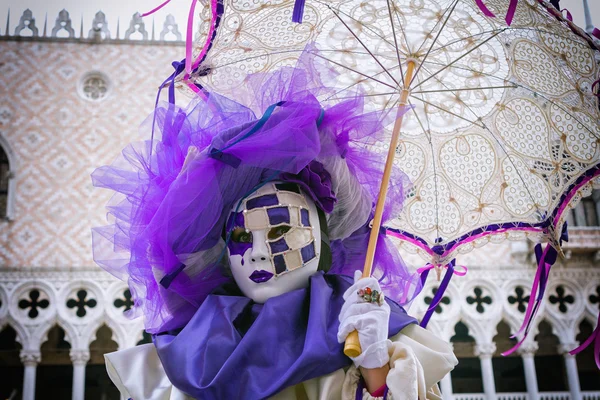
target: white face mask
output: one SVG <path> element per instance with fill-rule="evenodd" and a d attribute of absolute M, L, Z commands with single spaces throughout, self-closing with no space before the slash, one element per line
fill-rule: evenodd
<path fill-rule="evenodd" d="M 321 234 L 317 207 L 311 198 L 302 193 L 297 184 L 272 182 L 267 184 L 242 201 L 238 209 L 237 201 L 230 215 L 226 227 L 231 239 L 227 244 L 232 274 L 239 288 L 246 296 L 259 303 L 263 303 L 270 298 L 290 291 L 308 286 L 309 277 L 317 271 L 321 246 Z"/>

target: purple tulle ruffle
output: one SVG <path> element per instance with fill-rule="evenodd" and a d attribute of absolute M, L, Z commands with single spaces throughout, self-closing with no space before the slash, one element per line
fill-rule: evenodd
<path fill-rule="evenodd" d="M 271 73 L 249 75 L 236 101 L 211 93 L 206 101 L 198 99 L 184 109 L 171 104 L 160 104 L 141 126 L 142 133 L 150 137 L 154 123 L 155 139 L 130 144 L 112 165 L 100 167 L 92 175 L 94 186 L 111 189 L 115 194 L 107 207 L 111 225 L 93 229 L 94 259 L 100 266 L 129 284 L 135 303 L 133 315 L 144 315 L 146 330 L 153 334 L 184 326 L 209 294 L 219 285 L 231 280 L 222 232 L 230 210 L 265 181 L 297 177 L 298 181 L 324 210 L 333 210 L 328 216 L 334 263 L 329 272 L 350 275 L 362 267 L 368 234 L 367 226 L 379 189 L 385 158 L 369 149 L 379 141 L 386 140 L 385 127 L 395 119 L 396 110 L 365 113 L 362 94 L 345 95 L 346 101 L 334 104 L 318 101 L 331 91 L 321 83 L 328 71 L 320 67 L 307 52 L 299 60 L 295 68 L 285 67 Z M 387 296 L 397 301 L 406 297 L 401 292 L 408 282 L 418 282 L 418 277 L 410 272 L 401 260 L 395 247 L 382 235 L 376 254 L 374 275 L 380 279 Z M 383 216 L 398 215 L 409 183 L 407 178 L 399 169 L 394 169 Z"/>

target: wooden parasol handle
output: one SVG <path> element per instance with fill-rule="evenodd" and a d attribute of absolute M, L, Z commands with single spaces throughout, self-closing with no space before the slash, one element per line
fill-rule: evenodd
<path fill-rule="evenodd" d="M 401 113 L 395 122 L 393 129 L 380 189 L 369 239 L 363 272 L 363 278 L 369 277 L 371 274 L 378 237 L 382 221 L 382 217 L 390 179 L 395 154 L 403 119 L 404 113 Z M 409 89 L 413 76 L 416 63 L 414 59 L 409 59 L 407 63 L 407 69 L 404 77 L 403 88 L 401 92 L 399 107 L 405 107 L 408 103 Z M 362 352 L 357 331 L 353 331 L 346 338 L 344 349 L 344 354 L 349 357 L 358 357 Z"/>

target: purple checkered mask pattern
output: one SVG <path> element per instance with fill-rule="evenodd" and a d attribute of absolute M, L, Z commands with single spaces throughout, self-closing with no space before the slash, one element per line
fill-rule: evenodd
<path fill-rule="evenodd" d="M 229 236 L 228 249 L 231 270 L 234 278 L 240 289 L 246 296 L 259 303 L 263 303 L 270 298 L 308 285 L 309 277 L 318 270 L 321 235 L 317 208 L 313 200 L 294 183 L 270 182 L 243 200 L 240 205 L 236 202 L 226 224 Z"/>

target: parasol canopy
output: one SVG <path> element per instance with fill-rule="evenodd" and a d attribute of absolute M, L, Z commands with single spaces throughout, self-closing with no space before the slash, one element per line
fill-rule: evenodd
<path fill-rule="evenodd" d="M 415 108 L 404 117 L 395 159 L 414 184 L 401 213 L 385 223 L 403 242 L 402 246 L 436 265 L 445 265 L 458 255 L 493 240 L 530 238 L 558 244 L 567 210 L 583 186 L 598 174 L 600 129 L 598 99 L 592 87 L 600 74 L 600 51 L 589 36 L 576 32 L 544 0 L 519 1 L 509 26 L 502 17 L 510 13 L 508 1 L 485 1 L 467 0 L 375 1 L 308 1 L 304 6 L 302 24 L 292 23 L 295 1 L 283 1 L 270 4 L 224 1 L 219 26 L 197 75 L 190 78 L 206 91 L 232 96 L 248 74 L 294 64 L 307 43 L 314 43 L 317 57 L 338 73 L 334 85 L 341 94 L 327 94 L 323 101 L 341 101 L 349 89 L 367 93 L 371 110 L 397 107 L 408 60 L 416 62 L 415 74 L 409 85 L 409 104 Z M 386 142 L 377 145 L 383 155 L 387 150 Z M 205 46 L 205 38 L 198 38 L 199 48 Z"/>
<path fill-rule="evenodd" d="M 566 212 L 575 205 L 600 173 L 600 113 L 598 92 L 600 73 L 600 47 L 594 39 L 565 18 L 545 0 L 438 0 L 306 1 L 250 2 L 234 0 L 213 0 L 202 12 L 203 24 L 193 55 L 194 64 L 176 77 L 196 92 L 234 96 L 249 73 L 266 72 L 295 63 L 303 51 L 311 52 L 336 75 L 327 84 L 338 89 L 318 100 L 335 103 L 344 100 L 349 90 L 363 93 L 369 100 L 367 108 L 375 111 L 399 107 L 403 89 L 408 93 L 407 104 L 413 107 L 402 122 L 394 160 L 410 178 L 413 184 L 401 212 L 383 221 L 387 233 L 400 239 L 401 247 L 421 255 L 431 268 L 448 268 L 445 286 L 454 271 L 454 257 L 492 241 L 528 238 L 548 244 L 545 250 L 537 246 L 538 268 L 522 332 L 526 332 L 544 294 L 546 279 L 566 236 Z M 390 143 L 383 140 L 372 147 L 385 158 Z"/>

